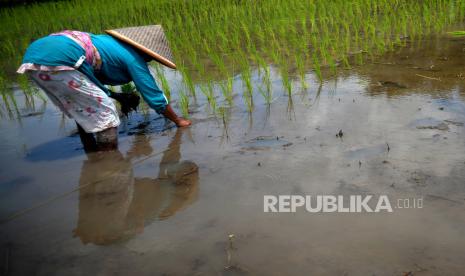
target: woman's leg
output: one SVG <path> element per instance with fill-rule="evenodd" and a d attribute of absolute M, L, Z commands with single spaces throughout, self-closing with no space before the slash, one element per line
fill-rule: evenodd
<path fill-rule="evenodd" d="M 95 133 L 96 138 L 97 150 L 102 151 L 116 150 L 118 147 L 118 134 L 117 127 L 112 127 L 99 132 Z"/>
<path fill-rule="evenodd" d="M 81 141 L 84 147 L 84 151 L 87 153 L 97 151 L 97 145 L 96 140 L 93 134 L 85 132 L 85 131 L 76 121 L 76 124 L 79 134 Z"/>

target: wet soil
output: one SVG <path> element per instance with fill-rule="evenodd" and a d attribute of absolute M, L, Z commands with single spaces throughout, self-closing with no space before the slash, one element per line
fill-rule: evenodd
<path fill-rule="evenodd" d="M 462 275 L 464 270 L 465 226 L 465 81 L 465 39 L 438 37 L 413 43 L 364 65 L 341 71 L 339 77 L 329 78 L 320 86 L 311 72 L 307 76 L 309 89 L 301 89 L 296 79 L 292 101 L 286 97 L 276 70 L 272 70 L 275 101 L 268 108 L 257 93 L 255 111 L 249 114 L 238 96 L 236 105 L 225 110 L 227 121 L 209 116 L 208 104 L 200 98 L 192 113 L 193 126 L 178 130 L 154 113 L 147 115 L 133 113 L 120 127 L 120 147 L 116 152 L 85 155 L 73 122 L 64 118 L 50 103 L 37 112 L 20 105 L 20 119 L 2 119 L 0 141 L 0 273 L 7 275 Z M 424 207 L 420 209 L 395 209 L 393 213 L 263 213 L 263 195 L 386 195 L 393 200 L 401 198 L 423 198 Z M 234 83 L 235 91 L 240 92 L 242 85 L 238 76 Z"/>

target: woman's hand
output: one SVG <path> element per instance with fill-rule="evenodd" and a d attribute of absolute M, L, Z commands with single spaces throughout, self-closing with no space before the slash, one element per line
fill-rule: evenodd
<path fill-rule="evenodd" d="M 191 121 L 183 118 L 182 117 L 178 117 L 177 121 L 175 122 L 178 128 L 179 127 L 186 127 L 191 125 Z"/>
<path fill-rule="evenodd" d="M 164 113 L 163 114 L 164 116 L 173 122 L 178 126 L 176 127 L 186 127 L 190 125 L 191 125 L 191 121 L 183 118 L 182 117 L 178 117 L 170 105 L 167 105 Z"/>

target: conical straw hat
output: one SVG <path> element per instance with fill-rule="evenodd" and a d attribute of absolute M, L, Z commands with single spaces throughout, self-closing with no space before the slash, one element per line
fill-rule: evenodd
<path fill-rule="evenodd" d="M 159 62 L 171 68 L 176 69 L 176 65 L 173 61 L 172 53 L 169 46 L 162 27 L 159 25 L 147 25 L 149 26 L 130 27 L 110 30 L 106 30 L 105 32 L 118 39 L 131 45 L 149 55 Z"/>

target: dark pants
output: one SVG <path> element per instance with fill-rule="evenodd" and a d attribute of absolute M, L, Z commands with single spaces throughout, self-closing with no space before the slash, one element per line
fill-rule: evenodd
<path fill-rule="evenodd" d="M 117 127 L 112 127 L 96 133 L 95 134 L 91 133 L 87 133 L 78 123 L 76 123 L 79 133 L 81 141 L 84 147 L 85 152 L 103 151 L 107 151 L 116 150 L 118 147 L 118 136 Z"/>

